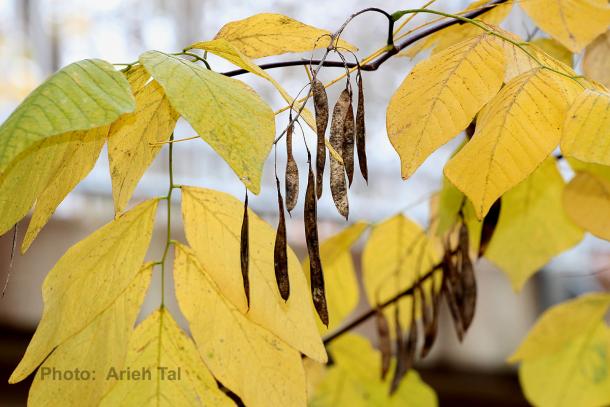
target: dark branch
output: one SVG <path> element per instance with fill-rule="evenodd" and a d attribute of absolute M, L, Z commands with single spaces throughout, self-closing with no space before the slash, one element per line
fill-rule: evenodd
<path fill-rule="evenodd" d="M 346 325 L 334 332 L 323 340 L 324 344 L 327 345 L 334 340 L 353 329 L 375 315 L 377 309 L 371 309 L 364 313 Z M 380 304 L 379 307 L 384 308 L 396 302 L 402 298 L 413 294 L 417 286 L 432 276 L 437 271 L 441 269 L 442 265 L 437 263 L 432 269 L 425 274 L 416 282 L 408 288 L 396 294 L 395 296 Z"/>
<path fill-rule="evenodd" d="M 366 71 L 375 71 L 386 61 L 401 51 L 414 43 L 435 33 L 445 28 L 458 24 L 464 24 L 465 22 L 457 19 L 453 19 L 438 24 L 426 29 L 406 38 L 381 55 L 376 59 L 367 64 L 361 66 L 361 70 Z M 264 70 L 278 68 L 296 66 L 311 65 L 320 65 L 325 67 L 350 68 L 358 66 L 354 63 L 345 63 L 341 61 L 325 61 L 317 60 L 301 59 L 299 60 L 287 61 L 263 64 L 258 66 Z M 465 14 L 463 16 L 470 19 L 475 18 L 483 14 L 500 4 L 505 3 L 509 0 L 493 0 L 479 9 Z M 249 73 L 249 71 L 242 69 L 238 69 L 222 73 L 231 77 Z M 388 40 L 392 40 L 389 36 Z"/>

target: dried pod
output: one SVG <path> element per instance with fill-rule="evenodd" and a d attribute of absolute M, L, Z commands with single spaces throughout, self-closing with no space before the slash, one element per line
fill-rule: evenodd
<path fill-rule="evenodd" d="M 392 352 L 390 335 L 389 328 L 389 324 L 385 315 L 380 307 L 378 306 L 375 313 L 376 319 L 376 325 L 379 343 L 379 347 L 381 354 L 381 379 L 384 380 L 389 370 L 391 362 Z"/>
<path fill-rule="evenodd" d="M 412 312 L 410 324 L 405 346 L 405 364 L 404 362 L 405 375 L 413 366 L 415 361 L 416 355 L 417 344 L 418 336 L 418 327 L 415 310 L 416 308 L 416 296 L 413 296 Z"/>
<path fill-rule="evenodd" d="M 455 281 L 453 277 L 457 275 L 457 271 L 453 262 L 453 257 L 450 252 L 450 248 L 446 246 L 442 264 L 443 275 L 441 292 L 447 303 L 458 339 L 461 342 L 464 336 L 464 331 L 461 313 L 458 305 L 458 301 L 456 297 L 461 295 L 455 291 L 461 291 L 459 280 Z"/>
<path fill-rule="evenodd" d="M 352 103 L 350 102 L 347 112 L 344 127 L 344 143 L 342 153 L 342 157 L 349 184 L 350 187 L 353 181 L 354 165 L 354 153 L 355 131 L 354 115 Z"/>
<path fill-rule="evenodd" d="M 286 226 L 283 199 L 281 193 L 279 180 L 276 176 L 276 182 L 278 198 L 279 219 L 274 248 L 274 265 L 276 281 L 281 296 L 285 301 L 289 298 L 290 292 L 290 286 L 288 272 L 287 245 Z"/>
<path fill-rule="evenodd" d="M 329 117 L 329 110 L 328 99 L 324 85 L 317 79 L 314 79 L 312 83 L 312 89 L 315 113 L 317 137 L 316 154 L 316 194 L 318 199 L 321 197 L 323 189 L 323 176 L 326 159 L 325 135 Z"/>
<path fill-rule="evenodd" d="M 287 159 L 285 175 L 286 201 L 286 205 L 288 212 L 292 211 L 296 205 L 298 199 L 299 183 L 298 167 L 293 155 L 292 148 L 292 142 L 293 128 L 294 124 L 291 124 L 287 130 L 286 137 Z"/>
<path fill-rule="evenodd" d="M 404 364 L 405 363 L 406 347 L 405 348 L 406 343 L 403 339 L 403 335 L 402 328 L 400 322 L 399 307 L 396 303 L 394 315 L 395 333 L 396 360 L 396 363 L 391 385 L 390 388 L 390 394 L 393 394 L 397 389 L 399 385 L 401 380 L 404 376 L 406 372 Z"/>
<path fill-rule="evenodd" d="M 248 307 L 250 306 L 250 298 L 249 275 L 249 232 L 248 209 L 248 196 L 247 192 L 246 192 L 242 225 L 241 231 L 240 244 L 240 250 L 241 268 L 243 283 L 244 291 L 246 296 Z"/>
<path fill-rule="evenodd" d="M 428 355 L 435 342 L 438 332 L 438 323 L 441 295 L 435 284 L 435 279 L 433 275 L 430 295 L 431 299 L 429 306 L 431 309 L 431 315 L 427 322 L 424 320 L 424 343 L 419 356 L 423 359 Z"/>
<path fill-rule="evenodd" d="M 333 115 L 331 125 L 331 130 L 330 143 L 340 156 L 343 156 L 345 133 L 345 123 L 349 107 L 351 103 L 351 97 L 349 92 L 346 88 L 341 94 L 338 99 L 333 110 Z M 336 207 L 341 215 L 348 219 L 349 209 L 345 176 L 345 170 L 343 164 L 337 160 L 331 154 L 330 177 L 331 192 Z"/>
<path fill-rule="evenodd" d="M 306 240 L 310 262 L 310 277 L 311 289 L 314 306 L 322 322 L 328 327 L 328 312 L 325 294 L 324 278 L 323 273 L 319 250 L 319 244 L 317 226 L 317 205 L 315 180 L 311 165 L 311 158 L 308 151 L 308 161 L 309 167 L 304 209 L 304 217 Z"/>
<path fill-rule="evenodd" d="M 467 331 L 474 317 L 476 306 L 477 291 L 475 274 L 474 273 L 474 268 L 469 255 L 469 239 L 467 226 L 463 223 L 460 228 L 459 236 L 458 259 L 458 265 L 460 272 L 462 295 L 458 300 L 458 304 L 460 307 L 461 317 L 464 331 Z"/>
<path fill-rule="evenodd" d="M 364 98 L 364 93 L 361 74 L 359 70 L 356 79 L 358 90 L 358 100 L 355 123 L 355 140 L 358 157 L 360 171 L 364 179 L 368 184 L 368 169 L 366 153 L 365 130 L 365 121 Z"/>
<path fill-rule="evenodd" d="M 494 203 L 485 217 L 483 221 L 480 240 L 478 256 L 479 257 L 483 256 L 492 238 L 496 228 L 498 221 L 501 209 L 501 198 L 498 198 Z"/>

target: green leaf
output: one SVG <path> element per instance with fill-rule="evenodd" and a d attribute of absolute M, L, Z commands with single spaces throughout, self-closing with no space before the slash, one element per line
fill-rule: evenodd
<path fill-rule="evenodd" d="M 147 372 L 141 380 L 119 380 L 102 401 L 100 405 L 113 407 L 122 406 L 211 406 L 228 407 L 234 405 L 231 401 L 218 387 L 214 378 L 204 364 L 193 341 L 183 332 L 166 308 L 160 308 L 149 316 L 135 329 L 129 343 L 129 350 L 124 368 L 136 373 Z M 120 373 L 120 369 L 115 368 L 111 373 Z"/>
<path fill-rule="evenodd" d="M 214 72 L 178 57 L 169 55 L 156 51 L 148 51 L 140 56 L 140 61 L 154 78 L 162 85 L 171 104 L 191 125 L 204 140 L 228 163 L 245 185 L 257 195 L 260 190 L 260 182 L 263 166 L 271 148 L 275 134 L 275 118 L 272 110 L 251 88 L 239 81 Z"/>
<path fill-rule="evenodd" d="M 90 324 L 97 316 L 111 305 L 130 283 L 140 268 L 150 241 L 158 200 L 154 199 L 145 202 L 104 226 L 68 250 L 49 273 L 44 281 L 43 288 L 44 309 L 42 318 L 22 360 L 9 379 L 12 384 L 24 379 L 40 364 L 53 349 Z"/>
<path fill-rule="evenodd" d="M 32 92 L 9 117 L 0 128 L 0 172 L 4 171 L 13 159 L 38 141 L 72 131 L 85 130 L 109 124 L 122 114 L 134 110 L 135 104 L 128 82 L 122 74 L 114 69 L 112 65 L 102 60 L 92 59 L 74 63 L 60 70 Z"/>

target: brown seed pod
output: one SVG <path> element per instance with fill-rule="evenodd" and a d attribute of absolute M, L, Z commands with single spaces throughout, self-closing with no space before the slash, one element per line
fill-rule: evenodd
<path fill-rule="evenodd" d="M 434 344 L 438 333 L 438 321 L 440 306 L 440 302 L 441 296 L 436 287 L 434 276 L 431 276 L 432 282 L 430 295 L 431 299 L 429 306 L 431 310 L 431 316 L 426 324 L 424 321 L 424 343 L 419 356 L 423 359 L 428 355 Z"/>
<path fill-rule="evenodd" d="M 327 326 L 329 322 L 327 305 L 326 301 L 324 279 L 319 250 L 319 243 L 317 227 L 317 205 L 315 180 L 311 165 L 311 157 L 308 150 L 308 161 L 309 167 L 304 209 L 304 217 L 306 240 L 310 262 L 310 277 L 312 297 L 315 308 L 322 322 Z"/>
<path fill-rule="evenodd" d="M 346 115 L 344 127 L 344 143 L 342 152 L 342 156 L 349 186 L 351 186 L 353 180 L 354 166 L 354 153 L 355 131 L 354 113 L 352 103 L 350 102 Z"/>
<path fill-rule="evenodd" d="M 358 156 L 360 172 L 367 183 L 368 183 L 368 169 L 366 153 L 365 130 L 365 120 L 364 97 L 364 93 L 361 74 L 359 70 L 356 79 L 358 90 L 358 100 L 355 123 L 355 131 L 356 147 Z"/>
<path fill-rule="evenodd" d="M 496 228 L 501 210 L 501 198 L 498 198 L 494 203 L 487 214 L 484 219 L 481 231 L 481 235 L 479 247 L 478 257 L 482 257 L 484 254 L 492 238 Z"/>
<path fill-rule="evenodd" d="M 462 291 L 458 280 L 454 281 L 454 277 L 457 273 L 450 248 L 446 244 L 442 267 L 443 272 L 442 287 L 442 293 L 447 303 L 458 339 L 461 342 L 464 336 L 464 331 L 461 313 L 458 305 L 458 301 L 456 297 L 461 295 L 455 291 Z"/>
<path fill-rule="evenodd" d="M 376 319 L 376 325 L 379 343 L 379 347 L 381 354 L 381 379 L 384 380 L 389 370 L 391 362 L 392 352 L 389 325 L 386 317 L 382 309 L 378 306 L 375 313 Z"/>
<path fill-rule="evenodd" d="M 475 313 L 477 293 L 476 280 L 474 272 L 474 268 L 469 255 L 469 239 L 467 226 L 462 222 L 459 234 L 458 261 L 458 265 L 460 272 L 462 291 L 462 296 L 458 299 L 464 331 L 467 331 L 472 322 Z"/>
<path fill-rule="evenodd" d="M 292 148 L 292 139 L 294 123 L 287 130 L 286 137 L 287 159 L 285 175 L 286 201 L 286 206 L 289 213 L 293 210 L 296 205 L 298 199 L 299 185 L 298 167 L 293 155 Z"/>
<path fill-rule="evenodd" d="M 240 244 L 240 250 L 241 268 L 243 283 L 244 290 L 247 300 L 248 308 L 250 305 L 250 297 L 249 274 L 249 231 L 248 208 L 248 196 L 247 192 L 246 192 L 242 225 L 241 231 Z"/>
<path fill-rule="evenodd" d="M 405 375 L 413 366 L 415 361 L 416 355 L 417 344 L 418 336 L 418 327 L 415 310 L 417 305 L 416 296 L 412 296 L 412 309 L 411 320 L 405 346 L 405 365 L 404 363 Z"/>
<path fill-rule="evenodd" d="M 279 180 L 276 176 L 276 182 L 278 198 L 279 215 L 279 219 L 274 248 L 274 265 L 276 281 L 281 296 L 285 301 L 289 298 L 290 292 L 290 288 L 288 272 L 287 246 L 286 227 L 283 199 L 281 193 Z"/>
<path fill-rule="evenodd" d="M 394 373 L 391 384 L 390 389 L 390 395 L 394 393 L 397 389 L 399 385 L 401 380 L 404 376 L 406 372 L 405 369 L 405 357 L 407 349 L 405 348 L 406 343 L 403 339 L 403 335 L 402 328 L 400 323 L 399 308 L 398 304 L 396 304 L 394 315 L 395 331 L 396 362 Z"/>
<path fill-rule="evenodd" d="M 351 103 L 351 97 L 349 92 L 346 88 L 340 95 L 333 110 L 333 115 L 331 123 L 331 129 L 330 144 L 336 150 L 339 155 L 343 156 L 345 140 L 345 123 L 349 107 Z M 345 176 L 345 170 L 343 164 L 337 160 L 331 155 L 330 176 L 331 193 L 335 204 L 340 214 L 348 219 L 349 209 Z"/>
<path fill-rule="evenodd" d="M 329 107 L 327 94 L 323 84 L 318 79 L 314 79 L 312 83 L 312 89 L 315 113 L 317 137 L 316 154 L 316 194 L 318 199 L 321 197 L 323 189 L 323 176 L 326 159 L 325 135 L 329 117 Z"/>

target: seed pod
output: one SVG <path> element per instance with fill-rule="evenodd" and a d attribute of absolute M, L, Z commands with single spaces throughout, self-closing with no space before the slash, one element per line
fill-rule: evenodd
<path fill-rule="evenodd" d="M 241 231 L 240 244 L 240 250 L 241 268 L 243 283 L 244 291 L 246 296 L 248 307 L 249 309 L 250 303 L 250 297 L 249 274 L 249 232 L 248 209 L 248 196 L 247 192 L 246 192 L 242 225 Z"/>
<path fill-rule="evenodd" d="M 496 228 L 498 221 L 501 209 L 501 198 L 498 198 L 494 203 L 485 217 L 483 221 L 480 240 L 478 256 L 479 257 L 483 256 L 492 238 Z"/>
<path fill-rule="evenodd" d="M 286 227 L 283 199 L 281 193 L 279 180 L 276 176 L 276 182 L 278 198 L 279 215 L 279 219 L 274 248 L 274 265 L 276 281 L 281 296 L 285 301 L 289 298 L 290 292 L 290 288 L 288 272 L 287 246 Z"/>
<path fill-rule="evenodd" d="M 345 143 L 345 122 L 346 120 L 351 98 L 349 91 L 346 88 L 341 94 L 338 99 L 333 110 L 333 115 L 331 125 L 331 130 L 330 143 L 340 156 L 343 156 L 343 152 Z M 330 179 L 331 191 L 334 202 L 340 214 L 347 219 L 348 217 L 349 209 L 345 176 L 345 170 L 343 164 L 337 160 L 331 154 L 331 164 L 330 169 L 331 175 Z"/>
<path fill-rule="evenodd" d="M 435 342 L 438 331 L 438 319 L 440 307 L 440 302 L 441 296 L 436 287 L 434 276 L 432 276 L 431 294 L 430 292 L 431 301 L 429 305 L 431 309 L 431 318 L 429 318 L 427 325 L 424 321 L 424 344 L 420 353 L 420 357 L 423 359 L 428 355 Z"/>
<path fill-rule="evenodd" d="M 324 278 L 323 273 L 319 250 L 319 244 L 317 226 L 317 201 L 315 193 L 316 186 L 314 176 L 311 165 L 311 158 L 308 151 L 308 161 L 309 167 L 304 209 L 304 217 L 306 240 L 310 262 L 310 278 L 312 297 L 315 308 L 322 322 L 327 326 L 329 322 L 328 317 L 328 312 L 325 294 Z"/>
<path fill-rule="evenodd" d="M 286 137 L 287 159 L 285 175 L 286 201 L 286 206 L 289 213 L 293 210 L 296 205 L 298 199 L 299 183 L 298 167 L 293 155 L 292 148 L 293 123 L 287 130 Z"/>
<path fill-rule="evenodd" d="M 467 226 L 462 223 L 459 234 L 458 263 L 460 270 L 461 283 L 463 296 L 458 299 L 464 331 L 467 331 L 474 317 L 476 306 L 477 289 L 476 284 L 476 280 L 472 263 L 469 254 L 469 239 Z"/>
<path fill-rule="evenodd" d="M 403 335 L 402 328 L 400 323 L 399 308 L 398 304 L 396 304 L 394 313 L 395 335 L 396 359 L 396 363 L 391 385 L 390 388 L 390 395 L 394 393 L 397 389 L 404 374 L 406 373 L 404 367 L 406 351 L 406 344 L 403 340 Z"/>
<path fill-rule="evenodd" d="M 327 94 L 323 84 L 315 78 L 312 83 L 312 89 L 316 121 L 317 140 L 316 155 L 316 194 L 318 199 L 321 197 L 323 189 L 323 176 L 326 159 L 325 135 L 329 117 L 329 110 Z"/>
<path fill-rule="evenodd" d="M 406 351 L 405 358 L 405 363 L 404 367 L 405 371 L 405 375 L 413 366 L 415 361 L 416 355 L 417 344 L 418 336 L 418 327 L 415 310 L 416 308 L 416 296 L 413 296 L 412 307 L 411 323 L 410 324 L 405 346 Z"/>
<path fill-rule="evenodd" d="M 353 181 L 354 165 L 354 153 L 355 131 L 354 113 L 352 103 L 350 102 L 346 115 L 344 127 L 344 143 L 342 153 L 342 157 L 349 184 L 350 187 Z"/>
<path fill-rule="evenodd" d="M 450 252 L 450 248 L 446 247 L 443 259 L 442 268 L 443 272 L 442 287 L 442 293 L 447 303 L 458 339 L 461 342 L 464 336 L 464 331 L 460 309 L 456 297 L 456 286 L 459 287 L 457 282 L 452 281 L 453 277 L 456 273 L 455 266 Z"/>
<path fill-rule="evenodd" d="M 392 356 L 391 342 L 388 322 L 386 317 L 379 305 L 376 309 L 376 324 L 381 355 L 381 379 L 384 380 L 389 370 Z"/>
<path fill-rule="evenodd" d="M 356 146 L 358 157 L 360 171 L 364 179 L 368 184 L 368 169 L 366 153 L 365 130 L 365 121 L 364 98 L 362 78 L 359 70 L 356 79 L 358 90 L 358 100 L 356 116 L 355 129 Z"/>

